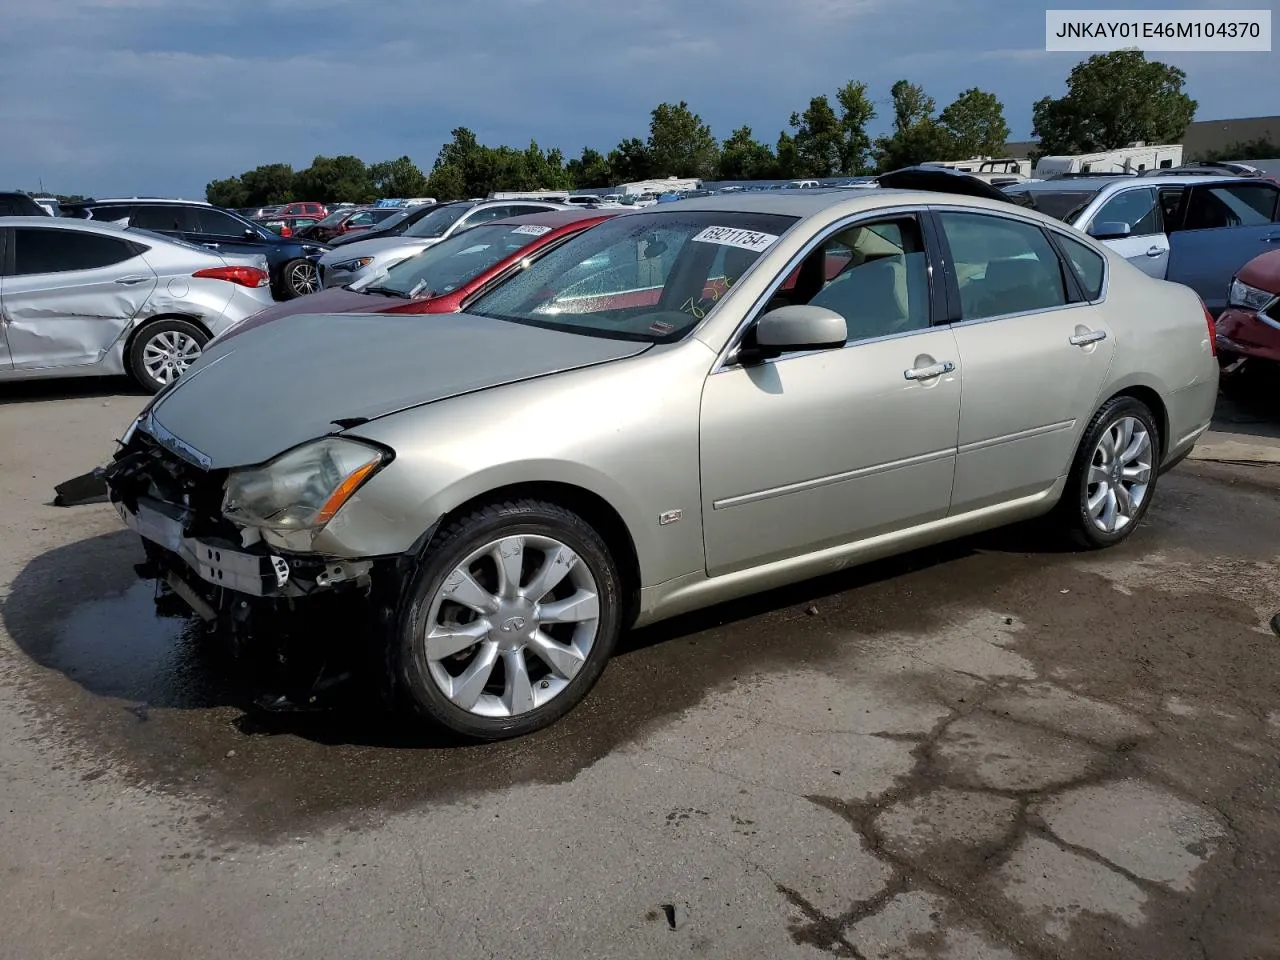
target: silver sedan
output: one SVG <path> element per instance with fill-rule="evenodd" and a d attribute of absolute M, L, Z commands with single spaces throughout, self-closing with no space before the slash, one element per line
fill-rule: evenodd
<path fill-rule="evenodd" d="M 297 616 L 345 602 L 385 644 L 394 681 L 422 715 L 473 738 L 504 738 L 552 724 L 593 687 L 622 629 L 973 532 L 1046 514 L 1086 548 L 1125 540 L 1148 512 L 1161 473 L 1185 457 L 1210 422 L 1218 384 L 1212 321 L 1191 289 L 1148 277 L 1091 238 L 1047 217 L 998 200 L 952 194 L 944 181 L 925 191 L 798 191 L 711 197 L 666 204 L 607 221 L 575 237 L 472 303 L 467 314 L 426 318 L 386 314 L 287 317 L 212 347 L 197 370 L 143 413 L 108 474 L 121 518 L 149 542 L 151 556 L 197 611 L 235 631 L 256 616 Z"/>
<path fill-rule="evenodd" d="M 0 380 L 78 376 L 131 374 L 143 388 L 155 392 L 177 378 L 197 359 L 210 339 L 272 303 L 265 257 L 220 255 L 184 242 L 112 224 L 44 217 L 0 217 Z"/>

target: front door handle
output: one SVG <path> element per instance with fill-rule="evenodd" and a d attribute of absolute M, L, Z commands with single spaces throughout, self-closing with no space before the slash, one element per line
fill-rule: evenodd
<path fill-rule="evenodd" d="M 1072 335 L 1069 339 L 1070 344 L 1077 346 L 1084 346 L 1107 339 L 1107 333 L 1104 331 L 1096 330 L 1081 334 Z"/>
<path fill-rule="evenodd" d="M 212 243 L 207 243 L 201 244 L 205 247 L 211 249 L 218 249 L 220 245 L 215 242 L 210 242 Z"/>
<path fill-rule="evenodd" d="M 1155 258 L 1159 256 L 1165 251 L 1158 246 L 1151 246 L 1146 252 L 1146 256 Z"/>
<path fill-rule="evenodd" d="M 903 372 L 905 379 L 917 381 L 931 379 L 954 371 L 956 365 L 951 361 L 942 361 L 927 366 L 909 369 Z"/>
<path fill-rule="evenodd" d="M 125 285 L 135 285 L 147 282 L 151 278 L 140 276 L 125 276 L 114 281 L 116 284 Z"/>

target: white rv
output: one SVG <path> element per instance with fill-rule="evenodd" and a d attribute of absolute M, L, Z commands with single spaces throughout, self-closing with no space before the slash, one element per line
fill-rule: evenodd
<path fill-rule="evenodd" d="M 947 161 L 929 161 L 924 165 L 945 167 L 977 176 L 1009 178 L 1016 180 L 1031 176 L 1031 162 L 1027 159 L 976 157 L 965 160 Z"/>
<path fill-rule="evenodd" d="M 1064 174 L 1137 173 L 1154 169 L 1165 169 L 1180 165 L 1183 158 L 1183 148 L 1181 144 L 1165 145 L 1148 145 L 1138 142 L 1117 150 L 1071 156 L 1043 156 L 1036 162 L 1034 174 L 1036 178 L 1043 179 Z"/>

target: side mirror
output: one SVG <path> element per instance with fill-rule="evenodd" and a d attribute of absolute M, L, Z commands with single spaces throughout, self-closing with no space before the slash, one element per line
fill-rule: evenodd
<path fill-rule="evenodd" d="M 1132 233 L 1132 226 L 1126 222 L 1103 222 L 1092 224 L 1087 233 L 1096 240 L 1103 240 L 1124 239 Z"/>
<path fill-rule="evenodd" d="M 784 352 L 835 348 L 844 346 L 848 336 L 845 318 L 839 314 L 826 308 L 807 305 L 791 305 L 775 309 L 763 315 L 754 327 L 753 352 L 762 357 L 776 356 Z"/>

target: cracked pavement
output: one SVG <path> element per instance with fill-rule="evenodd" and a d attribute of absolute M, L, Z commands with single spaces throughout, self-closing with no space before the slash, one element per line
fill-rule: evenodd
<path fill-rule="evenodd" d="M 1188 463 L 1162 479 L 1149 520 L 1125 546 L 1096 554 L 1054 552 L 1030 528 L 1007 531 L 895 559 L 662 624 L 629 637 L 589 701 L 553 729 L 519 741 L 476 748 L 407 728 L 357 703 L 333 714 L 264 721 L 245 711 L 245 682 L 186 622 L 152 617 L 151 590 L 132 576 L 141 551 L 106 507 L 49 508 L 53 484 L 92 467 L 143 400 L 94 387 L 13 389 L 0 397 L 0 484 L 7 507 L 0 522 L 0 926 L 0 957 L 501 957 L 844 957 L 913 960 L 1280 957 L 1280 642 L 1266 626 L 1280 606 L 1280 468 Z"/>

